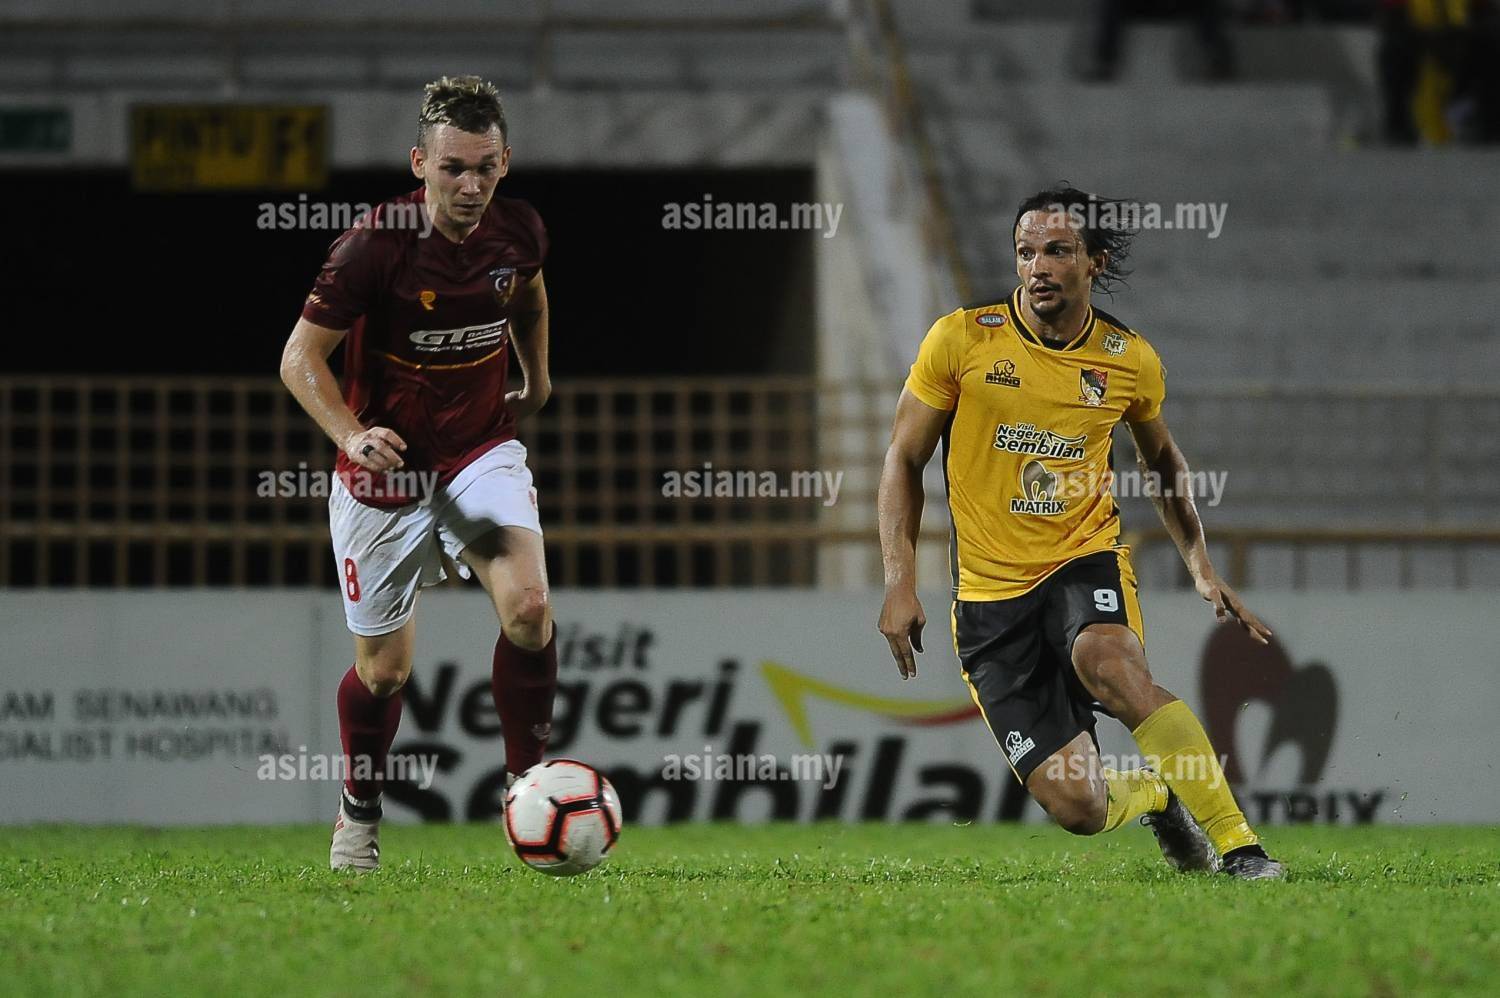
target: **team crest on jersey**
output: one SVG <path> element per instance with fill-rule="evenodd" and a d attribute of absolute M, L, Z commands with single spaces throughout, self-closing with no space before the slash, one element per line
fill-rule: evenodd
<path fill-rule="evenodd" d="M 490 271 L 488 275 L 492 281 L 492 287 L 499 305 L 504 306 L 508 304 L 516 288 L 517 282 L 517 272 L 515 267 L 501 267 Z"/>
<path fill-rule="evenodd" d="M 1005 315 L 996 313 L 987 313 L 976 316 L 975 321 L 982 326 L 993 327 L 999 327 L 1005 324 L 1007 320 Z"/>
<path fill-rule="evenodd" d="M 1116 331 L 1108 331 L 1102 340 L 1102 347 L 1108 353 L 1114 356 L 1120 356 L 1125 352 L 1127 344 L 1124 336 Z"/>
<path fill-rule="evenodd" d="M 1058 499 L 1059 476 L 1037 460 L 1026 461 L 1022 469 L 1020 479 L 1022 497 L 1013 497 L 1010 502 L 1010 513 L 1045 516 L 1056 516 L 1066 511 L 1068 503 L 1066 499 Z"/>
<path fill-rule="evenodd" d="M 1079 400 L 1091 406 L 1101 406 L 1105 400 L 1107 388 L 1108 372 L 1102 369 L 1084 368 L 1081 371 L 1081 393 Z"/>
<path fill-rule="evenodd" d="M 991 372 L 985 373 L 985 384 L 1000 385 L 1010 387 L 1021 387 L 1021 379 L 1015 375 L 1015 363 L 1008 359 L 995 361 Z"/>

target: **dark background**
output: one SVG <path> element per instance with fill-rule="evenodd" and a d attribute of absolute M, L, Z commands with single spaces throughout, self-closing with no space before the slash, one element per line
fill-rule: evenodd
<path fill-rule="evenodd" d="M 10 172 L 14 226 L 8 238 L 12 251 L 0 284 L 12 320 L 5 370 L 32 373 L 203 373 L 275 376 L 283 345 L 337 230 L 294 231 L 256 228 L 262 202 L 297 202 L 297 192 L 135 194 L 127 171 Z M 810 374 L 814 364 L 813 232 L 664 230 L 661 226 L 664 202 L 739 201 L 774 202 L 782 213 L 792 202 L 814 200 L 810 169 L 729 171 L 527 170 L 505 178 L 498 193 L 530 200 L 547 224 L 552 246 L 545 267 L 550 302 L 552 377 L 660 374 Z M 421 185 L 407 170 L 335 172 L 325 190 L 307 193 L 312 202 L 379 202 Z"/>

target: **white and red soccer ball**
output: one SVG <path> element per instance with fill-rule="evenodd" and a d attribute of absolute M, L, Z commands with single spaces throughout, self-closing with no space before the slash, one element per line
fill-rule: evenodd
<path fill-rule="evenodd" d="M 577 760 L 555 759 L 537 764 L 524 772 L 506 792 L 503 817 L 507 838 L 519 858 L 533 869 L 553 876 L 568 876 L 586 872 L 602 863 L 618 840 L 622 824 L 620 804 L 614 788 L 597 770 Z"/>

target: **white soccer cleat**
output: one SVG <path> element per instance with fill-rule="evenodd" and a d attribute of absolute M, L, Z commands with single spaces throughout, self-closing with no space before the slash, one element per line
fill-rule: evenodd
<path fill-rule="evenodd" d="M 341 792 L 339 812 L 334 826 L 330 850 L 330 869 L 337 870 L 350 868 L 363 872 L 373 871 L 379 867 L 379 812 L 377 807 L 373 821 L 356 820 L 350 816 L 346 800 Z"/>

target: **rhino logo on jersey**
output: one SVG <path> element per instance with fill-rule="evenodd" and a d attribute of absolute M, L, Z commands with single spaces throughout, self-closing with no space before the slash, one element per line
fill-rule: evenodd
<path fill-rule="evenodd" d="M 984 375 L 985 384 L 1013 387 L 1021 387 L 1021 379 L 1015 375 L 1016 366 L 1009 358 L 995 361 L 992 370 Z"/>

